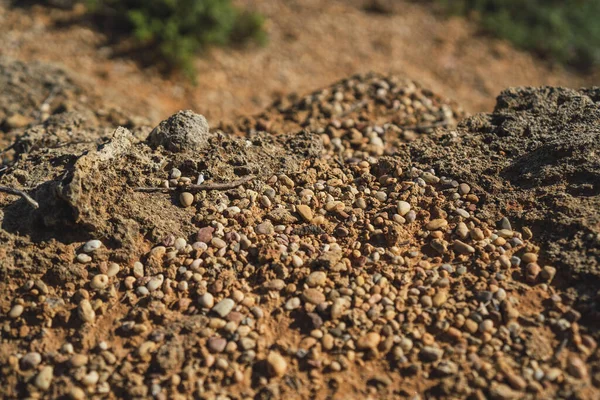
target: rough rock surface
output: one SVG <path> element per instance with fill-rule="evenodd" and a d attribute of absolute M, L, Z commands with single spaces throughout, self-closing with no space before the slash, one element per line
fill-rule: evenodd
<path fill-rule="evenodd" d="M 562 276 L 582 281 L 600 278 L 600 89 L 575 90 L 547 87 L 543 88 L 513 88 L 500 93 L 494 113 L 477 115 L 462 122 L 456 131 L 446 131 L 435 137 L 425 138 L 422 142 L 408 145 L 400 151 L 409 161 L 431 166 L 445 175 L 478 183 L 477 193 L 486 197 L 486 207 L 479 216 L 484 219 L 492 219 L 501 213 L 525 226 L 529 226 L 543 243 L 545 261 L 560 265 Z"/>

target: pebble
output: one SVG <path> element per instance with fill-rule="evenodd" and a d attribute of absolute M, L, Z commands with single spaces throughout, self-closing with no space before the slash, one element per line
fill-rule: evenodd
<path fill-rule="evenodd" d="M 461 254 L 466 254 L 475 253 L 475 249 L 471 246 L 459 240 L 455 240 L 453 244 L 453 246 L 454 250 Z"/>
<path fill-rule="evenodd" d="M 287 363 L 283 357 L 277 352 L 271 351 L 267 357 L 267 364 L 270 374 L 275 377 L 283 377 L 287 370 Z"/>
<path fill-rule="evenodd" d="M 227 344 L 227 340 L 221 337 L 212 337 L 208 339 L 207 343 L 207 347 L 210 352 L 215 353 L 220 353 L 224 351 Z"/>
<path fill-rule="evenodd" d="M 78 262 L 84 264 L 90 263 L 92 260 L 92 259 L 89 255 L 84 253 L 81 253 L 76 256 Z"/>
<path fill-rule="evenodd" d="M 317 305 L 322 303 L 325 302 L 326 298 L 324 294 L 320 291 L 316 289 L 312 288 L 309 288 L 304 290 L 302 296 L 305 301 L 312 304 Z"/>
<path fill-rule="evenodd" d="M 151 278 L 149 282 L 146 285 L 146 287 L 150 293 L 156 290 L 163 284 L 164 280 L 164 276 L 163 275 L 159 275 L 156 277 Z"/>
<path fill-rule="evenodd" d="M 172 168 L 169 175 L 171 179 L 178 179 L 182 176 L 182 172 L 178 169 L 176 168 Z"/>
<path fill-rule="evenodd" d="M 196 240 L 199 242 L 208 244 L 209 243 L 210 243 L 213 237 L 213 234 L 215 230 L 213 227 L 207 226 L 209 227 L 204 227 L 199 229 L 196 236 Z"/>
<path fill-rule="evenodd" d="M 316 271 L 314 272 L 313 272 L 307 277 L 306 282 L 307 285 L 312 288 L 320 286 L 324 286 L 326 282 L 327 276 L 324 271 Z"/>
<path fill-rule="evenodd" d="M 19 318 L 23 313 L 24 311 L 24 306 L 20 304 L 15 304 L 11 309 L 8 314 L 9 317 L 13 319 Z"/>
<path fill-rule="evenodd" d="M 219 249 L 225 248 L 227 245 L 227 243 L 222 239 L 217 237 L 213 237 L 212 241 L 211 239 L 211 244 L 215 247 Z"/>
<path fill-rule="evenodd" d="M 425 228 L 430 231 L 437 230 L 445 227 L 448 225 L 448 221 L 444 219 L 433 219 L 426 224 Z"/>
<path fill-rule="evenodd" d="M 411 210 L 411 206 L 408 202 L 404 201 L 399 201 L 397 205 L 397 211 L 399 215 L 403 217 Z"/>
<path fill-rule="evenodd" d="M 302 205 L 297 205 L 296 208 L 297 211 L 305 222 L 311 222 L 313 219 L 313 213 L 311 209 L 307 205 L 301 204 Z"/>
<path fill-rule="evenodd" d="M 110 278 L 113 277 L 117 276 L 120 271 L 120 267 L 118 264 L 114 263 L 110 263 L 107 269 L 106 275 Z"/>
<path fill-rule="evenodd" d="M 375 332 L 370 332 L 358 339 L 356 344 L 358 349 L 364 350 L 377 348 L 381 340 L 380 334 Z"/>
<path fill-rule="evenodd" d="M 25 370 L 34 368 L 38 366 L 42 361 L 42 357 L 40 353 L 36 352 L 32 352 L 25 355 L 19 360 L 20 366 L 21 368 Z"/>
<path fill-rule="evenodd" d="M 447 292 L 443 291 L 439 291 L 441 292 L 436 293 L 432 300 L 433 306 L 438 307 L 442 306 L 446 301 L 447 299 Z"/>
<path fill-rule="evenodd" d="M 97 384 L 98 382 L 100 377 L 97 371 L 92 370 L 87 374 L 85 375 L 81 381 L 82 384 L 86 386 L 93 386 Z"/>
<path fill-rule="evenodd" d="M 573 376 L 578 379 L 583 379 L 587 378 L 588 374 L 587 368 L 584 362 L 578 357 L 572 354 L 567 360 L 567 371 Z"/>
<path fill-rule="evenodd" d="M 419 355 L 420 359 L 425 362 L 433 362 L 437 361 L 441 359 L 444 353 L 445 352 L 441 349 L 436 347 L 430 346 L 424 346 L 420 352 Z"/>
<path fill-rule="evenodd" d="M 270 221 L 266 221 L 257 225 L 256 229 L 256 233 L 260 234 L 269 235 L 273 234 L 274 232 L 274 228 L 271 222 Z"/>
<path fill-rule="evenodd" d="M 300 298 L 296 297 L 292 297 L 286 301 L 284 308 L 289 311 L 295 310 L 301 306 L 301 302 Z"/>
<path fill-rule="evenodd" d="M 207 292 L 199 296 L 198 301 L 198 305 L 199 303 L 200 307 L 208 309 L 212 309 L 214 305 L 214 298 L 212 294 Z"/>
<path fill-rule="evenodd" d="M 109 278 L 107 275 L 103 274 L 98 274 L 93 277 L 90 283 L 90 287 L 95 290 L 103 290 L 107 288 L 109 284 Z"/>
<path fill-rule="evenodd" d="M 83 247 L 83 252 L 88 253 L 94 252 L 102 247 L 102 242 L 99 240 L 91 240 L 87 242 L 86 242 Z"/>
<path fill-rule="evenodd" d="M 54 369 L 50 366 L 44 366 L 40 371 L 36 377 L 34 383 L 36 387 L 43 391 L 47 391 L 49 389 L 53 379 L 53 375 Z"/>
<path fill-rule="evenodd" d="M 194 196 L 192 193 L 186 192 L 182 192 L 179 197 L 180 202 L 183 207 L 189 207 L 193 204 L 194 200 Z"/>
<path fill-rule="evenodd" d="M 228 298 L 225 298 L 215 305 L 212 309 L 213 312 L 217 314 L 223 318 L 227 316 L 233 309 L 235 305 L 235 303 L 232 299 Z"/>
<path fill-rule="evenodd" d="M 538 255 L 534 253 L 526 253 L 521 256 L 521 260 L 526 263 L 536 263 L 538 259 Z"/>
<path fill-rule="evenodd" d="M 96 315 L 95 311 L 93 309 L 89 300 L 85 299 L 84 299 L 82 300 L 81 300 L 78 306 L 78 314 L 81 320 L 85 322 L 93 323 L 95 321 Z"/>

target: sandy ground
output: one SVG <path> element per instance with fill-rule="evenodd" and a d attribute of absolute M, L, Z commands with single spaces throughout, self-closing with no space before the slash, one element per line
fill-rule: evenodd
<path fill-rule="evenodd" d="M 427 6 L 411 2 L 398 1 L 390 14 L 374 14 L 364 10 L 365 1 L 305 0 L 301 1 L 243 1 L 247 7 L 265 14 L 270 43 L 263 48 L 229 49 L 213 49 L 197 59 L 198 86 L 190 85 L 183 77 L 163 77 L 152 67 L 141 70 L 134 60 L 115 56 L 114 48 L 107 46 L 107 37 L 82 24 L 73 23 L 78 13 L 34 7 L 11 9 L 0 5 L 0 22 L 3 27 L 0 33 L 0 54 L 24 60 L 40 60 L 60 64 L 76 72 L 109 103 L 157 122 L 179 109 L 188 108 L 206 115 L 210 121 L 231 120 L 238 116 L 258 112 L 279 96 L 295 92 L 302 94 L 328 85 L 337 80 L 356 73 L 370 71 L 400 75 L 415 80 L 462 105 L 469 112 L 489 111 L 493 106 L 495 96 L 506 87 L 522 85 L 559 85 L 574 87 L 591 84 L 592 77 L 577 76 L 557 67 L 551 67 L 525 53 L 516 50 L 504 42 L 480 36 L 477 27 L 461 18 L 447 18 L 437 15 Z"/>

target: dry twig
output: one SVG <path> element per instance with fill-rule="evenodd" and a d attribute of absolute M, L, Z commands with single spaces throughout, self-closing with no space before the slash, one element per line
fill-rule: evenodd
<path fill-rule="evenodd" d="M 8 193 L 9 194 L 16 195 L 21 197 L 31 205 L 34 209 L 38 209 L 39 207 L 39 203 L 26 193 L 20 190 L 8 187 L 2 186 L 0 186 L 0 192 Z"/>
<path fill-rule="evenodd" d="M 183 188 L 176 187 L 172 188 L 150 187 L 140 187 L 133 189 L 137 192 L 153 193 L 156 192 L 170 192 L 180 190 L 184 190 L 190 192 L 194 192 L 216 190 L 226 190 L 235 188 L 253 179 L 255 176 L 248 176 L 238 180 L 230 182 L 218 183 L 207 183 L 197 184 L 181 187 Z"/>

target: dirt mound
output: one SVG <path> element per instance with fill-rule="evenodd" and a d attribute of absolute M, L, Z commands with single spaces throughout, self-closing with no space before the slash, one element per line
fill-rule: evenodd
<path fill-rule="evenodd" d="M 55 397 L 172 398 L 391 397 L 518 398 L 595 398 L 599 383 L 597 332 L 580 311 L 596 307 L 593 298 L 576 304 L 572 280 L 565 280 L 556 265 L 578 277 L 598 271 L 598 222 L 597 203 L 598 161 L 589 155 L 597 153 L 598 94 L 596 90 L 530 89 L 508 90 L 500 96 L 496 112 L 469 118 L 454 131 L 454 122 L 463 115 L 458 108 L 412 82 L 372 74 L 355 76 L 302 98 L 273 106 L 262 114 L 211 130 L 205 118 L 190 111 L 178 112 L 154 128 L 112 129 L 94 112 L 59 113 L 19 133 L 0 178 L 0 185 L 25 190 L 40 206 L 11 194 L 0 197 L 0 323 L 4 340 L 0 347 L 0 380 L 6 397 Z"/>
<path fill-rule="evenodd" d="M 434 138 L 427 138 L 424 143 L 407 146 L 403 151 L 410 156 L 411 161 L 433 166 L 437 170 L 447 175 L 477 183 L 479 192 L 487 198 L 486 207 L 480 212 L 480 218 L 488 220 L 503 214 L 522 225 L 530 227 L 544 244 L 546 261 L 563 266 L 565 276 L 581 279 L 600 276 L 600 159 L 597 155 L 600 151 L 600 90 L 596 88 L 578 91 L 558 88 L 517 88 L 504 91 L 498 98 L 494 113 L 478 115 L 462 122 L 457 131 L 445 132 Z"/>

